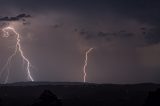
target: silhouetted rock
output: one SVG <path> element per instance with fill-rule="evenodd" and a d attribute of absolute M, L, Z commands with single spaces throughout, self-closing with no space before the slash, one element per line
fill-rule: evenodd
<path fill-rule="evenodd" d="M 160 106 L 160 88 L 158 89 L 154 92 L 150 92 L 146 101 L 145 105 L 143 106 Z"/>
<path fill-rule="evenodd" d="M 57 96 L 50 91 L 49 90 L 45 90 L 40 96 L 38 99 L 32 106 L 62 106 L 61 100 L 58 99 Z"/>

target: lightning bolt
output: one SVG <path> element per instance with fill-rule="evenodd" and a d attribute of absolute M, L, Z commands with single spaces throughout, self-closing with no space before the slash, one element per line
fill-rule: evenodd
<path fill-rule="evenodd" d="M 87 50 L 85 54 L 85 62 L 84 60 L 85 63 L 83 67 L 83 74 L 84 72 L 83 80 L 84 84 L 86 81 L 87 73 L 86 72 L 86 68 L 88 64 L 88 54 L 94 49 L 92 48 L 91 48 Z"/>
<path fill-rule="evenodd" d="M 21 58 L 22 56 L 23 62 L 25 62 L 27 64 L 26 69 L 28 78 L 30 79 L 28 80 L 34 81 L 33 77 L 31 75 L 30 69 L 31 65 L 30 61 L 28 59 L 24 54 L 20 43 L 21 39 L 20 38 L 20 34 L 12 27 L 6 27 L 1 30 L 4 32 L 3 37 L 7 37 L 6 38 L 10 36 L 9 33 L 9 31 L 13 31 L 15 33 L 16 37 L 16 44 L 15 49 L 12 55 L 10 56 L 9 57 L 6 63 L 2 69 L 0 73 L 0 76 L 6 69 L 7 71 L 7 76 L 5 80 L 5 83 L 9 82 L 8 81 L 9 76 L 10 72 L 10 65 L 13 58 L 17 53 L 20 53 Z"/>

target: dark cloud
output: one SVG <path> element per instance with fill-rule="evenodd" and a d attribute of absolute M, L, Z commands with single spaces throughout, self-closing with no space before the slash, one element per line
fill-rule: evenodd
<path fill-rule="evenodd" d="M 148 32 L 143 33 L 144 35 L 145 40 L 149 46 L 150 45 L 151 45 L 160 43 L 160 31 L 157 29 L 151 29 L 153 30 L 149 30 Z"/>
<path fill-rule="evenodd" d="M 116 5 L 114 10 L 118 13 L 116 14 L 118 14 L 126 19 L 133 19 L 141 23 L 146 24 L 153 26 L 155 27 L 151 29 L 153 30 L 147 31 L 147 28 L 143 27 L 141 28 L 142 32 L 143 37 L 144 35 L 144 40 L 146 43 L 146 45 L 151 45 L 158 44 L 160 41 L 160 19 L 160 13 L 159 15 L 160 9 L 160 1 L 156 0 L 133 0 L 135 1 L 128 0 L 129 1 L 125 0 L 121 1 L 115 2 L 110 3 L 113 5 L 111 6 Z"/>
<path fill-rule="evenodd" d="M 52 28 L 56 29 L 64 26 L 62 25 L 64 24 L 56 24 L 52 26 L 54 27 Z"/>
<path fill-rule="evenodd" d="M 96 42 L 97 42 L 101 43 L 101 39 L 102 41 L 104 39 L 107 43 L 109 41 L 113 41 L 119 38 L 120 39 L 130 38 L 135 36 L 136 35 L 132 32 L 128 32 L 124 30 L 123 30 L 116 32 L 110 32 L 96 31 L 98 32 L 83 30 L 85 29 L 77 30 L 78 29 L 74 30 L 78 33 L 79 33 L 80 36 L 85 39 L 89 41 L 92 40 Z"/>
<path fill-rule="evenodd" d="M 30 18 L 32 16 L 30 15 L 24 14 L 20 14 L 14 17 L 10 17 L 6 16 L 7 17 L 2 17 L 1 16 L 0 21 L 18 21 L 22 19 L 23 19 L 24 22 L 26 20 L 23 18 Z"/>
<path fill-rule="evenodd" d="M 140 30 L 142 31 L 143 41 L 142 39 L 142 44 L 147 43 L 144 45 L 151 45 L 158 44 L 160 41 L 159 37 L 160 29 L 160 13 L 159 15 L 160 9 L 160 1 L 156 0 L 138 0 L 130 1 L 132 0 L 127 0 L 117 1 L 119 0 L 113 1 L 109 0 L 103 1 L 103 0 L 100 2 L 94 1 L 94 2 L 88 1 L 86 1 L 86 5 L 85 5 L 83 9 L 82 8 L 81 8 L 77 10 L 85 12 L 83 14 L 83 15 L 88 18 L 89 16 L 91 21 L 93 18 L 93 14 L 95 18 L 97 14 L 99 17 L 96 19 L 100 21 L 100 17 L 103 16 L 105 17 L 109 9 L 113 14 L 116 14 L 119 20 L 122 18 L 126 20 L 134 20 L 142 24 L 146 24 L 154 27 L 153 30 L 148 32 L 147 28 L 145 27 L 141 27 Z M 89 40 L 90 39 L 99 40 L 99 38 L 103 39 L 107 39 L 111 40 L 111 38 L 113 38 L 112 40 L 117 37 L 125 38 L 128 37 L 132 37 L 135 35 L 134 32 L 130 32 L 128 30 L 127 28 L 123 30 L 125 30 L 129 32 L 124 32 L 123 31 L 117 32 L 112 32 L 98 31 L 93 33 L 86 31 L 81 31 L 79 32 L 84 38 Z M 88 5 L 89 2 L 92 4 L 90 5 Z M 88 13 L 89 10 L 90 12 L 90 14 L 86 14 Z M 89 8 L 85 10 L 83 10 L 85 8 Z M 83 2 L 80 3 L 83 4 Z M 116 24 L 118 23 L 113 23 Z"/>
<path fill-rule="evenodd" d="M 29 22 L 24 22 L 21 24 L 26 25 L 31 25 L 31 23 Z"/>
<path fill-rule="evenodd" d="M 106 32 L 100 31 L 94 32 L 96 31 L 89 31 L 82 29 L 81 30 L 75 29 L 75 33 L 76 31 L 80 36 L 81 37 L 88 41 L 88 42 L 92 40 L 93 41 L 101 43 L 102 38 L 103 39 L 107 42 L 106 43 L 109 41 L 113 41 L 119 39 L 119 40 L 123 40 L 127 38 L 134 38 L 137 36 L 141 36 L 141 38 L 139 37 L 136 38 L 137 40 L 141 39 L 141 44 L 137 45 L 140 47 L 146 46 L 155 45 L 159 43 L 160 43 L 160 31 L 156 28 L 148 29 L 144 27 L 140 28 L 141 35 L 137 35 L 136 33 L 132 32 L 128 32 L 127 30 L 123 30 L 115 32 Z"/>

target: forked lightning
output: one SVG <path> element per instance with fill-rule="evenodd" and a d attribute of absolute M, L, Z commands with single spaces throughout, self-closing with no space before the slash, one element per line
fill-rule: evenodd
<path fill-rule="evenodd" d="M 34 81 L 33 77 L 31 76 L 30 67 L 31 69 L 31 64 L 27 57 L 24 55 L 20 42 L 21 41 L 20 36 L 20 34 L 12 27 L 6 27 L 2 29 L 3 33 L 3 37 L 9 37 L 10 36 L 9 31 L 12 31 L 16 36 L 16 43 L 14 51 L 10 57 L 8 59 L 6 63 L 2 69 L 0 73 L 0 76 L 6 69 L 7 71 L 7 76 L 5 80 L 5 83 L 9 82 L 8 81 L 9 76 L 10 72 L 10 65 L 12 60 L 15 55 L 16 57 L 16 55 L 19 51 L 21 58 L 22 56 L 23 61 L 25 62 L 27 66 L 26 67 L 27 75 L 29 79 L 29 80 Z"/>
<path fill-rule="evenodd" d="M 83 67 L 83 74 L 84 72 L 83 80 L 84 84 L 86 81 L 87 73 L 86 72 L 86 68 L 88 64 L 88 54 L 94 49 L 92 48 L 91 48 L 87 50 L 85 54 L 85 63 Z"/>

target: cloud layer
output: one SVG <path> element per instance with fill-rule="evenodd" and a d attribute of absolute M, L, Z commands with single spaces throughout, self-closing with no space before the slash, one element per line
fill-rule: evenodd
<path fill-rule="evenodd" d="M 160 49 L 160 13 L 159 15 L 160 7 L 159 8 L 160 2 L 157 0 L 95 0 L 66 0 L 68 1 L 62 0 L 16 0 L 12 1 L 8 0 L 0 0 L 0 15 L 1 13 L 0 21 L 2 24 L 13 25 L 22 37 L 22 43 L 25 54 L 30 60 L 34 66 L 36 66 L 38 71 L 32 68 L 35 79 L 39 81 L 82 81 L 83 77 L 82 69 L 84 62 L 85 51 L 91 47 L 95 47 L 92 53 L 89 57 L 89 63 L 87 69 L 87 81 L 91 82 L 106 83 L 125 83 L 148 82 L 159 82 L 160 79 L 156 76 L 160 74 L 157 70 L 160 70 L 160 55 L 159 57 Z M 1 53 L 0 58 L 0 66 L 3 66 L 5 60 L 12 50 L 7 48 L 13 48 L 14 44 L 14 37 L 7 39 L 0 38 L 0 49 Z M 14 64 L 13 66 L 10 82 L 25 80 L 24 77 L 25 72 L 23 73 L 18 65 Z M 23 24 L 20 24 L 22 20 Z M 15 59 L 15 61 L 19 61 Z"/>

